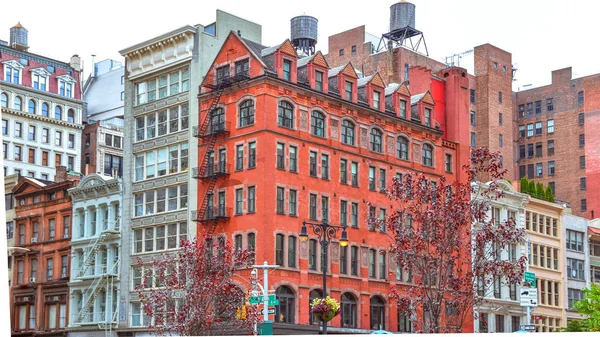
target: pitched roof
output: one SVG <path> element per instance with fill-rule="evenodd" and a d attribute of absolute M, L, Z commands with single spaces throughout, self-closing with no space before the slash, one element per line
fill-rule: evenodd
<path fill-rule="evenodd" d="M 357 83 L 357 87 L 361 87 L 365 85 L 371 81 L 371 80 L 374 76 L 374 74 L 369 76 L 368 76 L 358 79 Z"/>
<path fill-rule="evenodd" d="M 302 58 L 297 61 L 297 66 L 298 68 L 306 65 L 311 61 L 313 60 L 316 55 L 317 54 L 313 54 L 313 55 Z"/>
<path fill-rule="evenodd" d="M 400 86 L 400 84 L 396 83 L 390 83 L 385 89 L 385 96 L 388 96 L 394 93 Z"/>
<path fill-rule="evenodd" d="M 588 234 L 591 235 L 600 235 L 600 228 L 590 227 L 588 225 Z"/>

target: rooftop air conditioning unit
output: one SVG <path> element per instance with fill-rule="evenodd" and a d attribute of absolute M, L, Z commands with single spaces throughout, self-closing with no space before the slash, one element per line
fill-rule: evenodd
<path fill-rule="evenodd" d="M 36 237 L 32 238 L 31 239 L 31 243 L 37 243 L 38 242 L 38 238 Z"/>
<path fill-rule="evenodd" d="M 31 277 L 29 280 L 30 283 L 35 283 L 36 282 L 36 278 L 35 277 Z"/>

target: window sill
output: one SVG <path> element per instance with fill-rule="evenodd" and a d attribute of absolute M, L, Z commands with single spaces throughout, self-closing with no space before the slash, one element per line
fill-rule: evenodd
<path fill-rule="evenodd" d="M 291 214 L 290 212 L 289 216 L 291 217 L 298 218 L 298 215 L 296 214 Z"/>
<path fill-rule="evenodd" d="M 298 171 L 296 170 L 290 170 L 289 172 L 291 173 L 298 174 Z"/>
<path fill-rule="evenodd" d="M 254 123 L 250 124 L 241 126 L 236 126 L 236 129 L 242 129 L 251 127 L 255 125 Z"/>
<path fill-rule="evenodd" d="M 279 215 L 285 215 L 285 213 L 284 212 L 276 211 L 276 214 Z"/>
<path fill-rule="evenodd" d="M 327 177 L 323 177 L 320 179 L 327 181 L 331 180 Z"/>
<path fill-rule="evenodd" d="M 279 127 L 289 130 L 293 131 L 297 131 L 293 128 L 292 128 L 278 124 Z"/>
<path fill-rule="evenodd" d="M 319 178 L 315 175 L 310 174 L 309 176 L 313 178 Z"/>
<path fill-rule="evenodd" d="M 249 211 L 245 214 L 254 214 L 257 212 L 253 211 Z"/>
<path fill-rule="evenodd" d="M 254 166 L 246 168 L 249 170 L 257 168 L 255 167 L 257 166 Z"/>

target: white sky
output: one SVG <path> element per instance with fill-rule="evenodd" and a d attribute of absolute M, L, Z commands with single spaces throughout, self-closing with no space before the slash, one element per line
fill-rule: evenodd
<path fill-rule="evenodd" d="M 389 7 L 397 1 L 365 1 L 303 0 L 297 1 L 251 0 L 198 0 L 194 1 L 174 0 L 163 1 L 111 0 L 96 1 L 93 7 L 86 1 L 65 0 L 50 2 L 46 0 L 28 0 L 27 7 L 36 10 L 18 11 L 9 18 L 5 15 L 0 23 L 0 39 L 8 41 L 10 28 L 19 21 L 28 29 L 30 52 L 66 61 L 75 53 L 83 57 L 86 77 L 90 70 L 91 55 L 96 54 L 97 61 L 109 58 L 120 60 L 119 50 L 187 24 L 209 24 L 214 22 L 217 8 L 262 25 L 263 45 L 271 46 L 289 37 L 291 17 L 304 14 L 315 16 L 319 21 L 319 40 L 316 47 L 326 53 L 328 36 L 362 25 L 366 26 L 367 32 L 379 36 L 389 30 Z M 548 0 L 544 1 L 520 0 L 491 1 L 473 0 L 411 0 L 416 6 L 416 28 L 424 32 L 430 56 L 443 62 L 445 56 L 466 51 L 480 44 L 489 43 L 512 53 L 513 61 L 518 69 L 514 89 L 527 84 L 538 86 L 551 83 L 551 70 L 572 66 L 574 77 L 580 77 L 600 72 L 600 64 L 596 62 L 598 47 L 594 37 L 598 29 L 593 26 L 600 8 L 600 2 L 580 0 Z M 472 69 L 473 55 L 464 57 L 460 65 Z"/>

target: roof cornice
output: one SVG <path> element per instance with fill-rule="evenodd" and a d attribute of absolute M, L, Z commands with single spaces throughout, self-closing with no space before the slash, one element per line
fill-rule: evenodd
<path fill-rule="evenodd" d="M 159 48 L 162 44 L 171 40 L 178 37 L 182 37 L 188 34 L 194 35 L 196 33 L 196 29 L 192 25 L 187 25 L 166 33 L 124 49 L 119 51 L 120 54 L 125 57 L 131 56 L 133 54 L 149 48 L 154 49 Z"/>

